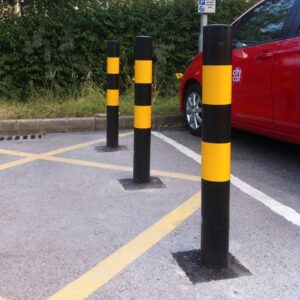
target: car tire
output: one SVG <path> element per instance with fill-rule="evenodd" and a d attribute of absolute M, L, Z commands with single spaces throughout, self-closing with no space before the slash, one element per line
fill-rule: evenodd
<path fill-rule="evenodd" d="M 183 111 L 185 124 L 191 134 L 198 136 L 201 136 L 202 118 L 202 97 L 201 88 L 197 83 L 193 84 L 189 87 L 188 88 L 184 94 Z"/>

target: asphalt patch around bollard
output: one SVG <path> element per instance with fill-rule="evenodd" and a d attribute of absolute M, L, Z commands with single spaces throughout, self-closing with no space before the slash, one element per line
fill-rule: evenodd
<path fill-rule="evenodd" d="M 105 146 L 96 146 L 95 149 L 97 152 L 111 152 L 124 151 L 128 151 L 128 148 L 124 145 L 120 145 L 117 147 L 113 148 Z"/>
<path fill-rule="evenodd" d="M 148 190 L 146 189 L 157 189 L 166 188 L 165 184 L 162 182 L 160 178 L 156 177 L 150 177 L 150 181 L 148 183 L 144 183 L 138 184 L 140 183 L 135 183 L 132 178 L 120 179 L 119 181 L 120 183 L 123 187 L 125 191 Z"/>
<path fill-rule="evenodd" d="M 252 275 L 250 271 L 246 268 L 233 256 L 229 253 L 229 268 L 227 269 L 214 270 L 203 266 L 201 262 L 201 257 L 200 250 L 191 250 L 193 251 L 177 252 L 172 254 L 174 258 L 190 280 L 194 284 L 219 280 L 229 279 Z"/>

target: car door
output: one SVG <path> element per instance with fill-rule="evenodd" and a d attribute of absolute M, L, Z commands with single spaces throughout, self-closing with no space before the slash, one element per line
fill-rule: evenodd
<path fill-rule="evenodd" d="M 233 57 L 233 98 L 232 113 L 234 122 L 239 122 L 253 126 L 274 129 L 273 110 L 272 87 L 272 74 L 274 63 L 274 54 L 279 48 L 281 43 L 281 39 L 289 24 L 288 22 L 291 10 L 294 5 L 296 0 L 266 0 L 255 7 L 239 19 L 233 26 L 234 30 L 233 37 L 234 46 Z"/>
<path fill-rule="evenodd" d="M 289 38 L 283 41 L 280 46 L 275 55 L 275 62 L 272 82 L 274 102 L 274 121 L 277 129 L 285 133 L 300 136 L 300 86 L 299 88 L 300 80 L 300 0 L 298 6 L 295 10 L 294 20 Z"/>

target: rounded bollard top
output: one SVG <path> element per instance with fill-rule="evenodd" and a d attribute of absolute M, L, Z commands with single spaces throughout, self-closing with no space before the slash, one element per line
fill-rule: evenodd
<path fill-rule="evenodd" d="M 107 56 L 110 57 L 119 57 L 119 42 L 115 40 L 108 40 L 107 43 Z"/>
<path fill-rule="evenodd" d="M 153 38 L 149 36 L 137 36 L 135 39 L 135 59 L 138 60 L 152 60 L 152 46 Z"/>
<path fill-rule="evenodd" d="M 223 24 L 217 24 L 215 25 L 209 25 L 204 27 L 203 50 L 203 65 L 232 65 L 232 26 Z"/>

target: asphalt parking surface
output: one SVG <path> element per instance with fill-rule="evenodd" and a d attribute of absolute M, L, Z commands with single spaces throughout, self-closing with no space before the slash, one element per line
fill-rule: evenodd
<path fill-rule="evenodd" d="M 200 183 L 200 166 L 193 160 L 159 138 L 152 136 L 152 154 L 151 164 L 152 174 L 160 178 L 166 187 L 161 189 L 125 191 L 118 179 L 132 178 L 133 136 L 126 130 L 119 142 L 128 149 L 115 152 L 99 152 L 97 146 L 105 145 L 105 132 L 56 134 L 49 134 L 39 140 L 0 141 L 0 174 L 1 190 L 0 213 L 0 299 L 205 299 L 300 299 L 300 228 L 241 190 L 233 185 L 231 189 L 231 216 L 230 251 L 253 275 L 233 279 L 214 281 L 193 285 L 173 258 L 172 253 L 200 248 Z M 300 214 L 300 164 L 299 147 L 234 130 L 232 148 L 232 174 L 282 204 Z M 197 153 L 200 153 L 200 139 L 182 131 L 165 131 L 161 133 Z"/>

